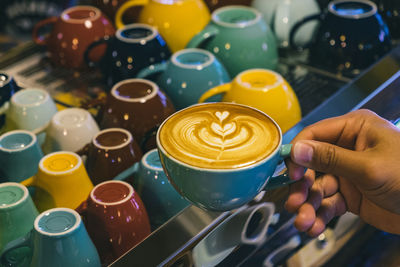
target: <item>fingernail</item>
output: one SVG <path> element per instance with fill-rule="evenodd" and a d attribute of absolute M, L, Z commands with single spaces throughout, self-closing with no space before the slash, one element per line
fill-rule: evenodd
<path fill-rule="evenodd" d="M 302 142 L 297 142 L 294 147 L 293 156 L 294 154 L 294 159 L 293 159 L 296 163 L 301 165 L 304 164 L 311 162 L 313 154 L 313 148 L 309 144 Z"/>

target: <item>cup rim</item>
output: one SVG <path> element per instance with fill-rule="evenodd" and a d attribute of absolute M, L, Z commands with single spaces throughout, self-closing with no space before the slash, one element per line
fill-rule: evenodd
<path fill-rule="evenodd" d="M 377 12 L 377 8 L 376 4 L 371 1 L 367 0 L 350 0 L 352 1 L 346 0 L 336 0 L 329 3 L 328 8 L 329 12 L 339 17 L 341 17 L 353 19 L 360 19 L 369 17 L 375 15 Z M 333 7 L 337 4 L 344 3 L 348 2 L 355 2 L 364 4 L 369 5 L 372 7 L 372 10 L 368 12 L 361 14 L 353 15 L 349 15 L 345 14 L 345 15 L 340 14 L 339 15 Z"/>
<path fill-rule="evenodd" d="M 126 79 L 119 82 L 114 85 L 111 90 L 111 95 L 117 99 L 122 101 L 125 102 L 136 103 L 140 102 L 143 103 L 155 97 L 158 93 L 159 89 L 158 85 L 153 82 L 149 80 L 138 78 L 133 78 L 131 79 Z M 143 97 L 131 98 L 128 99 L 120 96 L 115 93 L 115 92 L 121 85 L 129 83 L 133 83 L 131 82 L 142 82 L 147 84 L 151 86 L 153 90 L 152 90 L 151 94 L 147 95 Z"/>
<path fill-rule="evenodd" d="M 204 103 L 201 103 L 190 106 L 180 110 L 174 113 L 164 120 L 160 126 L 157 131 L 156 140 L 157 146 L 159 150 L 162 154 L 167 155 L 169 159 L 180 165 L 190 169 L 193 169 L 197 171 L 204 171 L 217 173 L 223 173 L 236 172 L 251 169 L 263 164 L 269 160 L 276 155 L 279 151 L 282 145 L 282 132 L 280 126 L 268 115 L 264 112 L 260 110 L 253 107 L 242 104 L 231 102 L 208 102 Z M 266 157 L 259 161 L 247 166 L 236 168 L 229 169 L 213 168 L 205 168 L 192 165 L 189 164 L 177 159 L 167 152 L 162 145 L 160 139 L 160 132 L 166 122 L 171 118 L 177 114 L 186 110 L 197 106 L 208 105 L 216 104 L 217 103 L 221 103 L 231 105 L 241 106 L 247 108 L 249 108 L 255 111 L 260 113 L 271 120 L 274 124 L 278 130 L 280 140 L 276 148 Z"/>
<path fill-rule="evenodd" d="M 117 30 L 116 35 L 115 33 L 116 38 L 122 41 L 129 43 L 140 43 L 149 41 L 155 38 L 158 34 L 158 32 L 156 28 L 150 25 L 142 23 L 132 23 L 134 24 L 129 24 Z M 142 28 L 150 30 L 152 32 L 149 36 L 142 38 L 129 38 L 122 36 L 122 32 L 126 30 L 133 29 L 135 28 Z"/>
<path fill-rule="evenodd" d="M 10 83 L 11 79 L 11 75 L 7 74 L 9 73 L 4 72 L 0 72 L 0 75 L 6 76 L 8 78 L 2 83 L 4 84 L 0 87 L 3 87 Z"/>
<path fill-rule="evenodd" d="M 55 208 L 49 209 L 43 212 L 37 216 L 34 222 L 34 227 L 36 231 L 43 235 L 50 236 L 63 236 L 74 231 L 80 226 L 81 222 L 81 218 L 80 216 L 75 210 L 61 207 L 62 208 Z M 46 232 L 40 229 L 39 225 L 38 225 L 41 218 L 42 218 L 47 214 L 51 212 L 55 212 L 56 211 L 65 211 L 73 214 L 76 220 L 76 221 L 73 227 L 64 232 L 58 233 L 52 233 Z"/>
<path fill-rule="evenodd" d="M 64 21 L 69 23 L 80 24 L 87 22 L 85 21 L 90 21 L 92 22 L 98 19 L 101 15 L 101 11 L 97 7 L 86 5 L 77 5 L 79 6 L 75 6 L 68 8 L 61 13 L 60 18 Z M 90 10 L 94 12 L 95 12 L 95 16 L 94 16 L 90 18 L 80 19 L 70 19 L 72 18 L 66 19 L 67 14 L 76 10 Z"/>
<path fill-rule="evenodd" d="M 86 115 L 85 120 L 86 122 L 89 115 L 90 116 L 91 116 L 89 112 L 87 110 L 80 108 L 67 108 L 56 112 L 53 116 L 51 120 L 53 124 L 60 125 L 66 128 L 77 128 L 81 126 L 75 124 L 66 126 L 68 125 L 61 124 L 57 117 L 59 117 L 65 113 L 67 113 L 71 111 L 76 111 L 81 112 L 82 115 Z"/>
<path fill-rule="evenodd" d="M 148 169 L 150 169 L 156 171 L 163 171 L 163 168 L 161 167 L 157 167 L 149 165 L 146 160 L 149 155 L 153 153 L 157 153 L 157 154 L 159 157 L 158 150 L 159 149 L 155 148 L 153 149 L 152 149 L 145 153 L 146 154 L 142 157 L 141 161 L 144 166 Z"/>
<path fill-rule="evenodd" d="M 210 52 L 206 50 L 197 48 L 187 48 L 181 50 L 174 53 L 171 58 L 171 62 L 175 65 L 181 68 L 188 69 L 195 69 L 200 70 L 212 64 L 215 60 L 215 56 Z M 190 53 L 194 53 L 192 52 L 199 53 L 205 55 L 209 57 L 207 61 L 201 64 L 197 65 L 195 65 L 185 64 L 178 61 L 177 58 L 182 55 Z"/>
<path fill-rule="evenodd" d="M 15 130 L 7 132 L 0 136 L 0 142 L 6 137 L 13 134 L 19 133 L 23 133 L 28 135 L 32 137 L 32 138 L 31 142 L 27 145 L 23 147 L 15 149 L 9 149 L 5 148 L 2 146 L 0 146 L 0 150 L 8 152 L 16 152 L 25 150 L 29 148 L 34 145 L 37 141 L 37 139 L 36 135 L 31 132 L 27 130 Z"/>
<path fill-rule="evenodd" d="M 13 186 L 14 186 L 18 187 L 22 189 L 24 193 L 23 197 L 16 202 L 8 205 L 4 205 L 0 206 L 0 210 L 3 210 L 12 208 L 16 206 L 17 206 L 23 202 L 28 198 L 29 194 L 29 192 L 27 188 L 23 185 L 19 183 L 13 182 L 6 182 L 0 184 L 0 187 Z"/>
<path fill-rule="evenodd" d="M 39 165 L 39 169 L 44 172 L 53 176 L 60 176 L 71 173 L 77 170 L 82 165 L 82 161 L 81 157 L 77 154 L 73 152 L 67 151 L 56 151 L 58 152 L 53 152 L 46 155 L 40 160 Z M 57 154 L 68 154 L 73 156 L 77 158 L 78 161 L 76 165 L 71 169 L 65 171 L 57 172 L 49 170 L 46 169 L 43 164 L 46 159 Z"/>
<path fill-rule="evenodd" d="M 262 89 L 268 90 L 269 89 L 275 88 L 284 82 L 284 80 L 282 76 L 278 73 L 274 71 L 267 69 L 257 68 L 253 68 L 255 69 L 249 69 L 241 72 L 236 76 L 235 81 L 240 84 L 240 85 L 249 89 L 253 90 L 253 88 Z M 254 87 L 250 86 L 242 81 L 242 76 L 250 72 L 262 72 L 270 74 L 273 74 L 276 78 L 277 76 L 277 80 L 274 84 L 266 86 L 258 87 Z"/>
<path fill-rule="evenodd" d="M 261 20 L 262 16 L 262 15 L 257 9 L 250 7 L 238 5 L 231 5 L 229 6 L 221 7 L 215 10 L 214 11 L 211 16 L 211 20 L 215 23 L 221 26 L 233 28 L 243 28 L 248 27 L 257 23 Z M 227 10 L 231 10 L 233 9 L 245 9 L 250 11 L 254 13 L 256 17 L 253 19 L 249 21 L 242 23 L 238 24 L 225 22 L 219 20 L 217 15 L 222 12 L 226 11 Z"/>
<path fill-rule="evenodd" d="M 49 100 L 50 96 L 48 92 L 46 90 L 38 88 L 26 88 L 17 92 L 11 97 L 11 101 L 13 105 L 21 107 L 31 107 L 38 106 L 44 103 Z M 16 99 L 19 95 L 26 93 L 28 91 L 38 91 L 43 93 L 44 94 L 44 98 L 41 101 L 29 104 L 22 104 L 17 102 Z"/>
<path fill-rule="evenodd" d="M 131 133 L 127 130 L 122 128 L 108 128 L 98 132 L 92 139 L 92 144 L 98 148 L 100 149 L 107 150 L 116 150 L 122 148 L 126 146 L 131 142 L 133 138 Z M 96 138 L 100 135 L 112 131 L 116 131 L 125 133 L 128 137 L 128 140 L 121 144 L 116 146 L 105 146 L 101 145 L 96 142 L 95 143 Z"/>
<path fill-rule="evenodd" d="M 97 204 L 107 206 L 113 206 L 118 205 L 124 203 L 128 201 L 132 198 L 134 191 L 133 187 L 128 183 L 124 181 L 116 180 L 108 180 L 110 181 L 105 181 L 97 185 L 91 190 L 90 195 L 91 200 Z M 124 185 L 128 187 L 129 191 L 128 195 L 123 199 L 115 202 L 105 202 L 97 200 L 96 199 L 94 196 L 94 193 L 97 188 L 105 184 L 109 184 L 107 183 L 119 183 Z"/>

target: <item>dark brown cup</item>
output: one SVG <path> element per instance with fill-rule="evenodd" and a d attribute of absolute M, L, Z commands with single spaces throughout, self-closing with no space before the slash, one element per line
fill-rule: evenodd
<path fill-rule="evenodd" d="M 250 6 L 250 5 L 252 2 L 252 0 L 205 0 L 205 2 L 211 12 L 221 7 L 229 5 L 241 5 Z"/>
<path fill-rule="evenodd" d="M 32 33 L 33 39 L 36 44 L 46 46 L 51 60 L 58 65 L 69 68 L 83 68 L 85 65 L 83 56 L 86 49 L 91 43 L 105 37 L 114 35 L 115 30 L 112 24 L 98 8 L 91 6 L 76 6 L 67 9 L 58 17 L 52 17 L 41 21 L 35 25 Z M 91 52 L 90 56 L 94 61 L 98 61 L 103 55 L 105 51 L 105 46 L 99 46 Z M 50 34 L 46 37 L 39 36 L 39 29 L 48 24 L 53 24 Z"/>
<path fill-rule="evenodd" d="M 107 97 L 106 102 L 100 111 L 100 125 L 101 129 L 108 128 L 118 127 L 126 129 L 131 132 L 134 138 L 139 144 L 144 152 L 156 147 L 155 137 L 155 133 L 157 129 L 165 119 L 175 112 L 175 108 L 169 98 L 159 88 L 156 84 L 148 80 L 142 79 L 127 79 L 115 84 Z"/>
<path fill-rule="evenodd" d="M 140 242 L 150 234 L 150 225 L 147 212 L 140 197 L 128 183 L 121 181 L 106 181 L 93 188 L 88 199 L 81 204 L 76 210 L 82 215 L 83 221 L 89 234 L 99 253 L 102 264 L 107 265 L 114 261 Z"/>
<path fill-rule="evenodd" d="M 86 169 L 94 185 L 96 185 L 102 182 L 112 179 L 123 171 L 127 169 L 142 158 L 142 152 L 141 150 L 129 131 L 121 128 L 110 128 L 101 131 L 93 137 L 92 142 L 85 147 L 85 148 L 78 152 L 79 155 L 87 154 Z"/>

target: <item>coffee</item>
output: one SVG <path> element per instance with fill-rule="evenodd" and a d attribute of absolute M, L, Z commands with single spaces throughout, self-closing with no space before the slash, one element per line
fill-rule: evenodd
<path fill-rule="evenodd" d="M 260 111 L 247 106 L 227 103 L 209 103 L 189 107 L 174 114 L 164 122 L 159 131 L 159 137 L 160 143 L 166 153 L 176 159 L 192 166 L 210 169 L 234 169 L 246 167 L 261 161 L 267 157 L 277 149 L 280 143 L 280 130 L 273 120 Z"/>

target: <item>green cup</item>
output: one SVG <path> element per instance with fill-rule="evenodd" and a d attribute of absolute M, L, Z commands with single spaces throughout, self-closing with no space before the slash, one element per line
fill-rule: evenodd
<path fill-rule="evenodd" d="M 251 68 L 259 68 L 276 69 L 278 61 L 277 41 L 273 33 L 262 17 L 261 13 L 253 8 L 241 6 L 227 6 L 215 10 L 212 14 L 212 19 L 210 23 L 188 43 L 187 47 L 192 48 L 196 47 L 205 49 L 213 53 L 227 69 L 231 77 L 235 77 L 238 73 Z"/>
<path fill-rule="evenodd" d="M 34 228 L 25 236 L 11 242 L 5 247 L 0 256 L 0 266 L 21 266 L 21 261 L 14 262 L 10 260 L 10 254 L 14 253 L 16 250 L 24 248 L 30 251 L 23 260 L 27 261 L 29 266 L 33 267 L 52 266 L 64 267 L 77 266 L 97 267 L 101 266 L 99 256 L 96 249 L 87 232 L 79 214 L 74 210 L 66 208 L 55 208 L 46 211 L 37 216 L 34 222 Z"/>
<path fill-rule="evenodd" d="M 10 182 L 0 184 L 0 252 L 3 250 L 7 243 L 23 236 L 30 232 L 33 227 L 35 218 L 39 214 L 32 200 L 26 187 L 18 183 Z M 19 249 L 10 254 L 8 258 L 11 261 L 22 258 L 26 251 Z"/>

